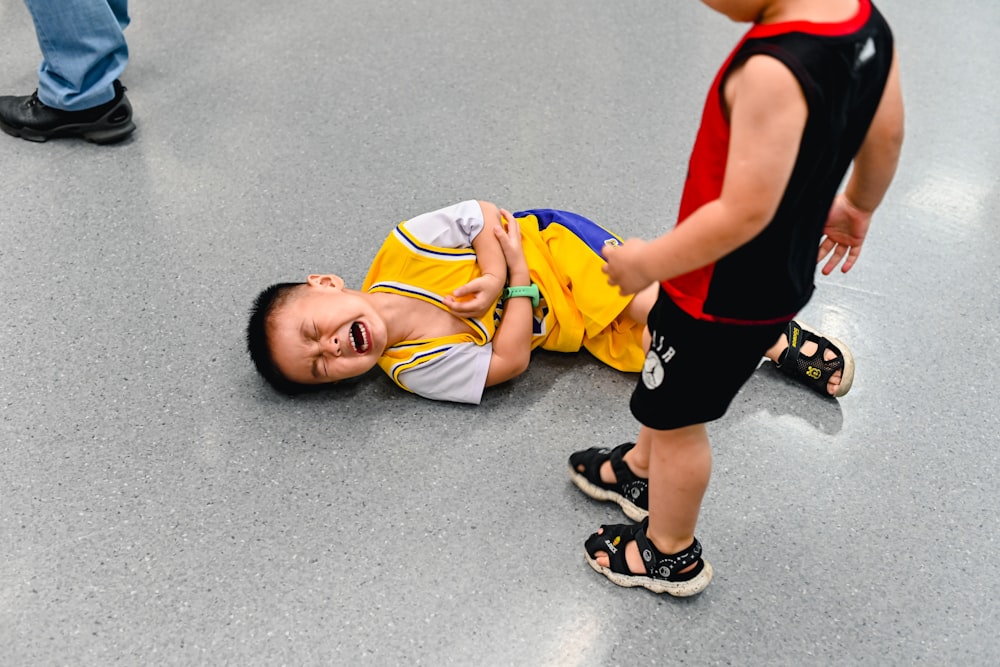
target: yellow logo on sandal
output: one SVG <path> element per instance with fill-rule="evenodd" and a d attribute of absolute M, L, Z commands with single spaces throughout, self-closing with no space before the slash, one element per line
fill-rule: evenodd
<path fill-rule="evenodd" d="M 821 370 L 813 366 L 808 366 L 805 370 L 805 374 L 812 379 L 817 380 L 821 379 L 822 375 Z"/>

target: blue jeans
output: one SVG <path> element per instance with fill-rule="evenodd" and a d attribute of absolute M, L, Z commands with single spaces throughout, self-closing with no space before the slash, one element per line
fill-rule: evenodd
<path fill-rule="evenodd" d="M 127 0 L 24 0 L 34 22 L 39 45 L 43 58 L 39 70 L 38 97 L 45 105 L 62 110 L 77 111 L 94 107 L 110 101 L 114 96 L 113 83 L 126 67 L 129 51 L 122 31 L 129 23 Z"/>

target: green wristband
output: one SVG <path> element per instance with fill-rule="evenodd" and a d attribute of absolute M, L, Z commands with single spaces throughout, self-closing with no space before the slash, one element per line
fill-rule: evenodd
<path fill-rule="evenodd" d="M 503 290 L 502 297 L 505 300 L 516 297 L 530 297 L 532 302 L 532 307 L 538 307 L 540 298 L 540 294 L 537 285 L 533 283 L 527 286 L 508 286 Z"/>

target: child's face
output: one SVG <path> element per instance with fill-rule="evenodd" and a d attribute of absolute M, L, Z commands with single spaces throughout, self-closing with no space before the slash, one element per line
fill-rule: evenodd
<path fill-rule="evenodd" d="M 356 293 L 343 291 L 343 280 L 336 276 L 311 276 L 306 284 L 298 287 L 286 302 L 271 314 L 268 324 L 268 338 L 273 360 L 286 379 L 303 384 L 318 384 L 334 382 L 363 374 L 375 366 L 386 345 L 386 324 L 365 298 Z"/>

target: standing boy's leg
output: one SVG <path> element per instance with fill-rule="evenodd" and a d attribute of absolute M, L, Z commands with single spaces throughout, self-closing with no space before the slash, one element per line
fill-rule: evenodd
<path fill-rule="evenodd" d="M 626 456 L 636 452 L 635 459 L 648 456 L 649 478 L 657 481 L 648 488 L 649 520 L 644 534 L 662 554 L 673 554 L 689 548 L 695 540 L 695 529 L 703 497 L 709 482 L 712 464 L 712 454 L 705 424 L 698 424 L 671 430 L 657 430 L 642 426 L 634 448 Z M 629 568 L 635 574 L 644 574 L 645 568 L 637 543 L 633 541 L 627 544 L 625 555 Z M 610 557 L 606 551 L 597 551 L 594 558 L 601 567 L 610 567 Z"/>
<path fill-rule="evenodd" d="M 705 423 L 721 417 L 744 382 L 751 376 L 761 357 L 782 331 L 784 324 L 750 325 L 724 324 L 692 318 L 662 292 L 648 319 L 651 342 L 642 373 L 630 402 L 631 412 L 642 425 L 636 443 L 626 443 L 612 450 L 587 450 L 570 456 L 572 480 L 589 496 L 616 501 L 628 515 L 642 523 L 605 525 L 585 542 L 587 563 L 618 585 L 643 587 L 658 592 L 682 597 L 699 593 L 712 581 L 713 568 L 703 559 L 701 545 L 693 534 L 711 471 L 712 456 Z M 625 484 L 609 485 L 601 476 L 607 458 L 619 481 L 628 476 Z M 644 464 L 647 468 L 648 479 L 636 478 Z M 643 519 L 641 512 L 644 501 L 649 511 Z"/>
<path fill-rule="evenodd" d="M 649 433 L 651 441 L 650 462 L 650 479 L 657 481 L 649 487 L 649 524 L 646 534 L 662 553 L 675 553 L 689 547 L 694 540 L 696 525 L 703 497 L 708 485 L 712 466 L 712 455 L 705 424 L 697 424 L 663 432 L 643 426 L 641 433 Z"/>

